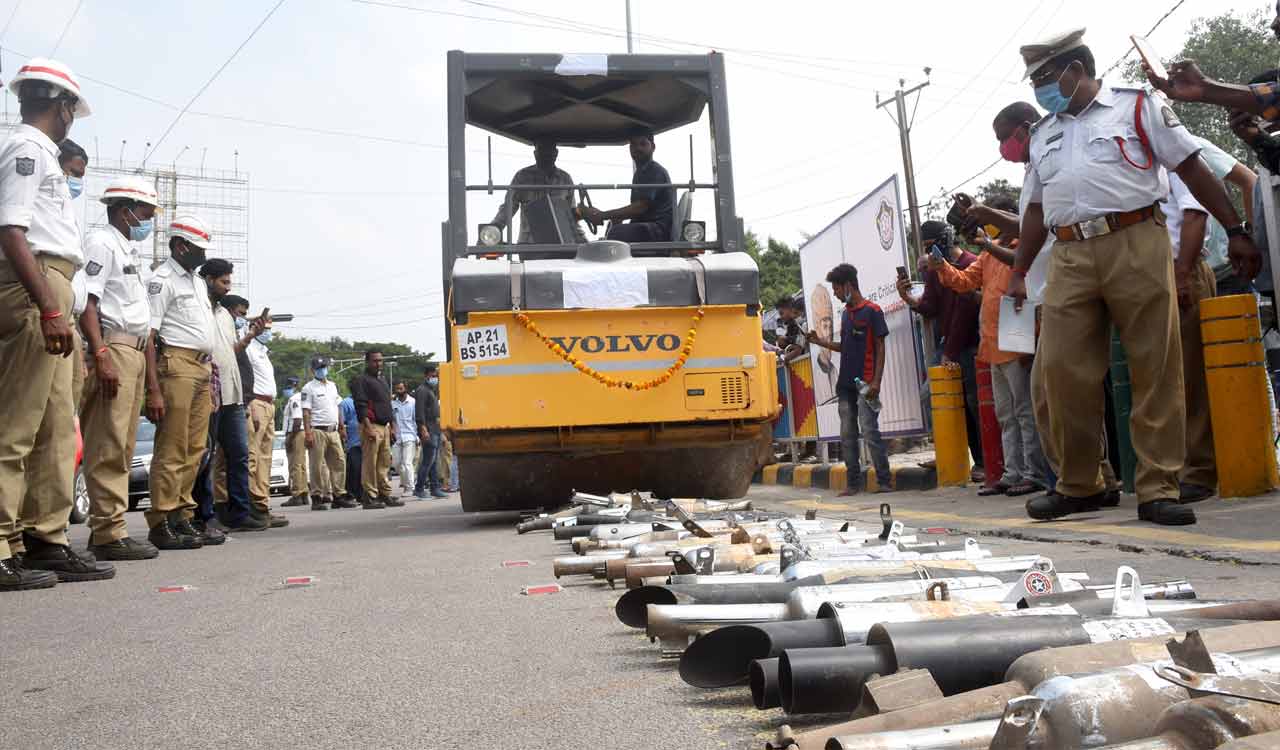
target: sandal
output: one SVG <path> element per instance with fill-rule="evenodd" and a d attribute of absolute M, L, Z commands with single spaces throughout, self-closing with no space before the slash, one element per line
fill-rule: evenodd
<path fill-rule="evenodd" d="M 1010 497 L 1017 497 L 1042 491 L 1045 489 L 1034 482 L 1024 481 L 1016 484 L 1008 488 L 1005 494 Z"/>
<path fill-rule="evenodd" d="M 977 493 L 978 496 L 990 496 L 1007 494 L 1010 490 L 1011 486 L 1003 482 L 999 482 L 993 486 L 980 488 Z"/>

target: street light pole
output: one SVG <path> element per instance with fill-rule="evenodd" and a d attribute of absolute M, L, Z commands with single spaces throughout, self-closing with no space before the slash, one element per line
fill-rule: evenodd
<path fill-rule="evenodd" d="M 631 0 L 625 0 L 626 30 L 627 53 L 631 55 L 633 51 L 632 32 Z"/>
<path fill-rule="evenodd" d="M 918 92 L 930 84 L 928 80 L 904 91 L 905 79 L 899 79 L 899 87 L 892 98 L 880 101 L 877 93 L 877 109 L 886 107 L 891 103 L 895 104 L 896 114 L 895 123 L 899 128 L 900 141 L 912 234 L 912 246 L 915 258 L 919 258 L 922 253 L 919 204 L 918 203 L 910 138 L 911 122 L 907 114 L 905 103 L 907 95 Z M 925 72 L 927 77 L 930 71 L 926 67 Z"/>

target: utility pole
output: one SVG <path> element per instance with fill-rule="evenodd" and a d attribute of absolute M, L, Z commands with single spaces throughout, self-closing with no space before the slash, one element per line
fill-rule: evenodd
<path fill-rule="evenodd" d="M 630 0 L 625 0 L 626 30 L 627 53 L 631 55 L 633 51 L 632 32 L 631 3 Z"/>
<path fill-rule="evenodd" d="M 901 149 L 911 224 L 912 246 L 915 252 L 914 257 L 919 258 L 922 252 L 920 233 L 920 215 L 917 197 L 913 161 L 910 140 L 910 132 L 919 98 L 917 94 L 911 117 L 907 118 L 906 97 L 921 90 L 929 85 L 928 76 L 932 70 L 926 66 L 925 71 L 926 81 L 904 91 L 905 79 L 899 79 L 899 88 L 892 98 L 881 101 L 877 92 L 877 109 L 883 108 L 892 103 L 896 106 L 896 117 L 890 115 L 899 129 Z"/>

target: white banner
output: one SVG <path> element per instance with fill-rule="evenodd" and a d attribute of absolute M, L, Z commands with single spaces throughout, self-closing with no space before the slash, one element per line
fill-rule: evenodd
<path fill-rule="evenodd" d="M 883 405 L 878 425 L 885 436 L 924 432 L 924 425 L 920 399 L 920 374 L 910 311 L 896 293 L 897 267 L 906 265 L 906 247 L 898 194 L 898 180 L 896 174 L 800 248 L 800 260 L 807 319 L 821 337 L 839 341 L 843 308 L 825 279 L 828 272 L 842 262 L 856 267 L 862 295 L 883 309 L 889 331 L 880 398 Z M 811 350 L 820 439 L 838 438 L 840 433 L 836 388 L 840 354 L 815 346 Z"/>

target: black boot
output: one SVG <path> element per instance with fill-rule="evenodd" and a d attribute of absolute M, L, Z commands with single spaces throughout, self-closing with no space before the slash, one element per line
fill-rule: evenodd
<path fill-rule="evenodd" d="M 405 503 L 403 501 L 396 497 L 388 495 L 380 498 L 381 502 L 387 507 L 404 507 Z"/>
<path fill-rule="evenodd" d="M 195 519 L 189 520 L 184 519 L 174 524 L 175 530 L 180 534 L 187 534 L 195 536 L 201 541 L 203 546 L 214 546 L 223 544 L 226 540 L 226 535 L 217 527 L 202 520 Z"/>
<path fill-rule="evenodd" d="M 362 500 L 361 504 L 364 509 L 383 509 L 387 506 L 376 497 L 371 497 Z"/>
<path fill-rule="evenodd" d="M 50 588 L 56 585 L 59 579 L 55 573 L 43 570 L 31 570 L 20 564 L 18 559 L 14 557 L 0 559 L 0 592 L 28 590 Z"/>
<path fill-rule="evenodd" d="M 1033 498 L 1026 503 L 1026 511 L 1028 516 L 1037 520 L 1050 520 L 1076 513 L 1095 511 L 1100 509 L 1105 499 L 1105 492 L 1082 498 L 1074 498 L 1065 496 L 1053 491 L 1043 495 Z"/>
<path fill-rule="evenodd" d="M 306 494 L 300 494 L 292 497 L 288 500 L 282 503 L 281 507 L 301 507 L 309 504 L 308 498 Z"/>
<path fill-rule="evenodd" d="M 202 540 L 192 535 L 178 533 L 169 519 L 167 518 L 150 530 L 148 536 L 148 541 L 159 550 L 181 550 L 198 549 L 203 546 Z"/>
<path fill-rule="evenodd" d="M 1138 504 L 1138 519 L 1162 525 L 1191 525 L 1197 522 L 1194 510 L 1188 506 L 1179 504 L 1177 500 L 1156 500 Z"/>
<path fill-rule="evenodd" d="M 350 494 L 345 493 L 334 499 L 331 506 L 336 509 L 350 509 L 359 507 L 359 504 L 354 500 Z"/>
<path fill-rule="evenodd" d="M 330 509 L 330 505 L 326 498 L 313 495 L 311 499 L 311 510 L 316 511 L 324 511 Z"/>
<path fill-rule="evenodd" d="M 157 547 L 147 542 L 134 540 L 129 536 L 103 544 L 91 544 L 86 548 L 96 559 L 113 561 L 128 560 L 142 560 L 156 558 L 159 553 Z"/>
<path fill-rule="evenodd" d="M 29 570 L 40 570 L 54 572 L 59 582 L 73 582 L 106 580 L 115 577 L 115 568 L 110 563 L 97 561 L 92 555 L 79 556 L 69 545 L 52 544 L 24 531 L 23 537 L 26 550 L 21 565 Z"/>

